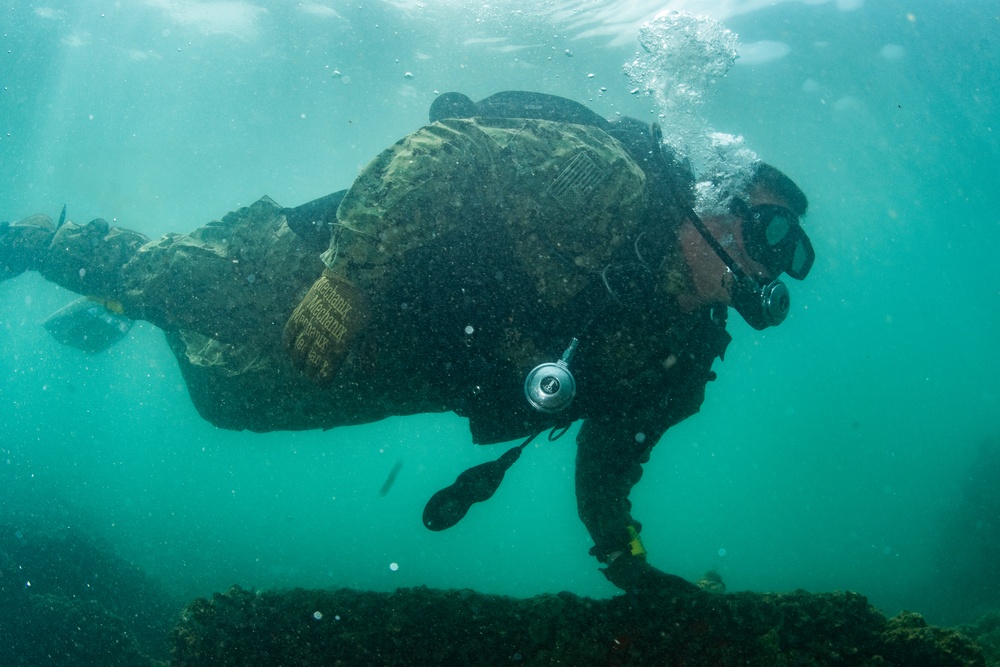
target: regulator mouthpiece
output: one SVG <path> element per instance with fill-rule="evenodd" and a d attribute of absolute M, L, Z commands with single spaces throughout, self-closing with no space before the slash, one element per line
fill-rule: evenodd
<path fill-rule="evenodd" d="M 758 330 L 762 330 L 782 323 L 790 310 L 790 292 L 782 282 L 775 280 L 765 285 L 761 285 L 749 279 L 738 286 L 733 295 L 733 306 L 749 325 Z"/>

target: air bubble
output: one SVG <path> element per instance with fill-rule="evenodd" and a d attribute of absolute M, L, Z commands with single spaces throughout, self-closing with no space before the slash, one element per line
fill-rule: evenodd
<path fill-rule="evenodd" d="M 662 120 L 666 143 L 678 153 L 678 157 L 690 161 L 696 173 L 725 175 L 728 180 L 719 190 L 731 193 L 740 189 L 756 165 L 757 156 L 745 146 L 719 142 L 712 137 L 712 130 L 699 112 L 707 94 L 734 65 L 737 57 L 737 35 L 715 20 L 672 11 L 643 24 L 639 31 L 639 41 L 643 49 L 624 65 L 624 70 L 633 83 L 632 94 L 644 92 L 655 100 L 657 117 Z M 721 206 L 721 202 L 699 197 L 698 210 L 710 212 Z M 708 195 L 717 196 L 719 192 L 699 192 Z"/>

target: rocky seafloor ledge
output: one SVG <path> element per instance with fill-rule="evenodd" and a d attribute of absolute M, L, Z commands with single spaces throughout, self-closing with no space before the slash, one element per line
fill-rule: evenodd
<path fill-rule="evenodd" d="M 598 601 L 565 593 L 522 599 L 478 593 L 470 590 L 400 589 L 392 593 L 362 592 L 350 589 L 259 592 L 236 588 L 189 603 L 172 635 L 172 664 L 181 667 L 238 665 L 242 667 L 284 665 L 762 665 L 968 666 L 989 665 L 980 644 L 957 629 L 928 626 L 920 615 L 906 612 L 889 619 L 857 593 L 702 593 L 682 595 L 626 595 Z M 980 627 L 994 647 L 1000 638 L 1000 623 Z"/>
<path fill-rule="evenodd" d="M 660 592 L 595 600 L 564 593 L 517 599 L 467 590 L 401 589 L 391 593 L 338 590 L 251 591 L 237 587 L 186 603 L 87 533 L 69 528 L 22 521 L 0 524 L 0 665 L 15 667 L 62 665 L 112 667 L 333 665 L 759 665 L 1000 666 L 1000 613 L 989 614 L 974 625 L 951 628 L 929 627 L 918 614 L 905 612 L 890 620 L 857 593 L 724 593 L 721 581 L 708 575 L 694 593 Z"/>

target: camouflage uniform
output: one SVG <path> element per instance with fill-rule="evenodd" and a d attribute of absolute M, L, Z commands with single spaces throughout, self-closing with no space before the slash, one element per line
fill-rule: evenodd
<path fill-rule="evenodd" d="M 649 224 L 651 194 L 645 171 L 615 139 L 596 127 L 528 119 L 465 119 L 435 121 L 386 150 L 364 169 L 340 204 L 329 248 L 320 256 L 288 228 L 283 210 L 267 197 L 189 235 L 168 235 L 155 243 L 97 220 L 84 227 L 67 224 L 58 231 L 40 269 L 47 278 L 79 293 L 121 301 L 126 314 L 151 321 L 165 330 L 200 413 L 219 427 L 260 431 L 326 428 L 421 412 L 453 411 L 468 418 L 476 443 L 505 441 L 583 418 L 576 472 L 580 514 L 595 540 L 598 558 L 629 543 L 629 493 L 651 448 L 668 427 L 699 409 L 714 360 L 728 343 L 723 321 L 707 312 L 680 314 L 673 302 L 684 272 L 678 248 L 668 248 L 666 265 L 638 308 L 609 298 L 605 269 L 633 257 L 637 238 Z M 316 387 L 291 368 L 280 345 L 282 329 L 294 307 L 326 266 L 367 292 L 372 301 L 372 320 L 329 386 Z M 547 415 L 532 410 L 523 396 L 524 375 L 537 364 L 558 359 L 574 335 L 581 340 L 573 368 L 578 380 L 578 398 L 563 414 Z"/>
<path fill-rule="evenodd" d="M 628 238 L 633 238 L 646 208 L 645 174 L 604 132 L 592 127 L 522 119 L 447 119 L 423 128 L 382 153 L 362 172 L 341 205 L 333 241 L 323 260 L 333 269 L 362 286 L 378 284 L 402 255 L 447 234 L 474 233 L 468 226 L 491 226 L 492 241 L 516 248 L 518 265 L 536 281 L 538 294 L 554 307 L 573 299 L 594 274 L 609 264 Z"/>

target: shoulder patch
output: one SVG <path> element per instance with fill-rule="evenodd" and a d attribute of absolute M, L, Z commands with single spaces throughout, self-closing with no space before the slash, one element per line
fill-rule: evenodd
<path fill-rule="evenodd" d="M 554 198 L 564 209 L 571 211 L 578 210 L 585 207 L 591 195 L 607 177 L 607 172 L 598 163 L 597 158 L 590 150 L 582 150 L 571 157 L 565 167 L 560 170 L 556 178 L 547 189 L 547 194 Z"/>

